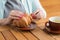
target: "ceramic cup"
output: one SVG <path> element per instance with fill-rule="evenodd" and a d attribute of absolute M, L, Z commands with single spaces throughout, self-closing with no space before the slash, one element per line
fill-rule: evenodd
<path fill-rule="evenodd" d="M 60 17 L 58 16 L 54 16 L 56 17 L 50 17 L 49 19 L 45 24 L 45 26 L 49 29 L 53 31 L 59 31 L 60 34 Z"/>

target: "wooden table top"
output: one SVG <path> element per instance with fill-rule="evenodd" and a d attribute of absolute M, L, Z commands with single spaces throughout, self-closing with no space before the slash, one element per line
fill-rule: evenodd
<path fill-rule="evenodd" d="M 18 30 L 9 26 L 0 26 L 0 40 L 60 40 L 60 34 L 58 35 L 53 34 L 45 32 L 43 29 L 45 28 L 45 22 L 49 20 L 47 19 L 52 16 L 60 16 L 60 0 L 49 0 L 51 1 L 47 0 L 41 0 L 41 2 L 44 8 L 46 9 L 47 13 L 47 18 L 45 19 L 41 19 L 41 20 L 37 22 L 37 26 L 38 25 L 36 29 L 28 31 L 24 31 Z"/>

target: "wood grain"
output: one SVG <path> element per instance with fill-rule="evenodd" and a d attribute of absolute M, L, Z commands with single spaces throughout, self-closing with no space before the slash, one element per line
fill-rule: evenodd
<path fill-rule="evenodd" d="M 17 40 L 13 34 L 8 30 L 4 30 L 6 31 L 2 31 L 2 33 L 5 39 L 8 40 Z"/>
<path fill-rule="evenodd" d="M 0 31 L 0 40 L 5 40 L 5 39 Z"/>
<path fill-rule="evenodd" d="M 38 38 L 36 38 L 32 33 L 31 35 L 30 31 L 21 31 L 22 34 L 29 40 L 38 40 Z"/>
<path fill-rule="evenodd" d="M 50 35 L 46 33 L 38 27 L 34 30 L 30 32 L 34 33 L 32 34 L 39 38 L 39 40 L 56 40 L 50 36 Z"/>
<path fill-rule="evenodd" d="M 15 36 L 17 39 L 18 40 L 27 40 L 26 36 L 25 38 L 24 35 L 22 33 L 17 30 L 12 30 L 11 28 L 11 31 Z"/>

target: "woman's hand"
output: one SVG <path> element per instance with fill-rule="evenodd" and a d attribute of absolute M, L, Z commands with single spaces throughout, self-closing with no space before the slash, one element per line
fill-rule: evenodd
<path fill-rule="evenodd" d="M 5 25 L 10 24 L 13 19 L 16 20 L 22 18 L 24 15 L 24 13 L 16 10 L 12 10 L 10 13 L 10 14 L 7 18 L 1 19 L 0 20 L 0 25 Z"/>
<path fill-rule="evenodd" d="M 41 18 L 45 18 L 46 14 L 44 11 L 45 10 L 41 10 L 37 9 L 36 11 L 31 14 L 32 18 L 35 19 L 39 19 L 40 21 Z"/>
<path fill-rule="evenodd" d="M 16 10 L 12 10 L 10 13 L 10 14 L 7 19 L 8 19 L 10 24 L 11 20 L 18 20 L 24 16 L 24 13 Z"/>
<path fill-rule="evenodd" d="M 19 19 L 23 17 L 24 13 L 16 10 L 12 10 L 10 13 L 9 17 L 7 18 L 14 19 Z"/>

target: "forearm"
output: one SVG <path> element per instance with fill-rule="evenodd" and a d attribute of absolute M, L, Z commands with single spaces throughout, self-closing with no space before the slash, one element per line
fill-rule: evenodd
<path fill-rule="evenodd" d="M 10 20 L 7 18 L 3 18 L 5 19 L 0 19 L 0 25 L 5 25 L 9 24 Z"/>

